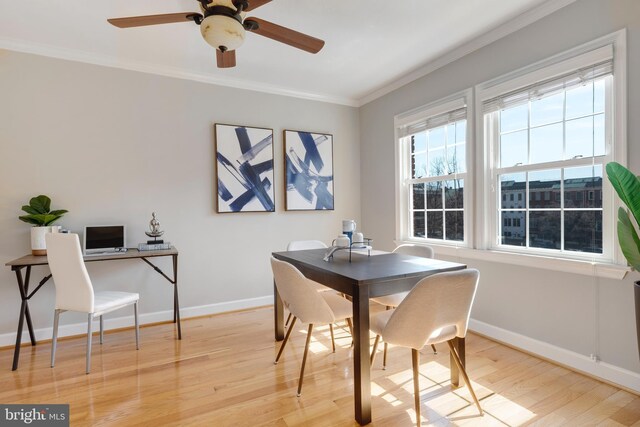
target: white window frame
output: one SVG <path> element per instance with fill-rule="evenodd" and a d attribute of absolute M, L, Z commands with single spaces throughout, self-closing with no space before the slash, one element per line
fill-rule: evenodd
<path fill-rule="evenodd" d="M 539 256 L 554 258 L 558 261 L 567 260 L 578 260 L 589 261 L 593 264 L 626 264 L 617 244 L 615 229 L 616 210 L 620 203 L 607 180 L 604 167 L 608 161 L 616 161 L 626 165 L 626 30 L 621 30 L 511 73 L 476 86 L 475 108 L 476 114 L 476 140 L 484 142 L 481 146 L 482 153 L 476 160 L 480 173 L 477 178 L 483 184 L 476 188 L 476 211 L 482 214 L 482 222 L 476 231 L 476 248 L 497 252 L 530 256 L 532 266 L 540 262 Z M 605 98 L 606 108 L 612 113 L 605 116 L 605 145 L 606 153 L 603 165 L 603 254 L 579 253 L 562 253 L 558 251 L 533 248 L 520 248 L 499 244 L 496 218 L 499 214 L 499 208 L 496 169 L 497 156 L 493 145 L 496 129 L 492 129 L 485 120 L 482 104 L 485 100 L 543 81 L 569 73 L 588 65 L 595 64 L 606 55 L 609 49 L 613 49 L 613 78 L 606 79 L 609 85 L 605 92 L 612 96 Z M 544 169 L 549 165 L 532 165 L 527 165 L 527 169 Z M 565 162 L 557 162 L 559 166 Z M 587 164 L 592 164 L 590 158 Z"/>
<path fill-rule="evenodd" d="M 473 200 L 471 194 L 475 188 L 473 159 L 474 155 L 473 130 L 472 89 L 468 89 L 446 97 L 394 117 L 395 165 L 396 237 L 396 243 L 411 243 L 435 245 L 447 247 L 470 247 L 473 240 L 472 208 Z M 410 173 L 410 147 L 399 133 L 402 127 L 462 108 L 466 107 L 465 163 L 465 172 L 456 175 L 458 179 L 464 179 L 463 211 L 464 225 L 464 241 L 458 241 L 415 237 L 411 235 L 412 225 L 412 210 L 409 205 L 410 199 L 410 185 L 407 181 Z"/>

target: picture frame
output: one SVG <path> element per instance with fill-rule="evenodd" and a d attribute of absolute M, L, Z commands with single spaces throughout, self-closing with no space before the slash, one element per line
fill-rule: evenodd
<path fill-rule="evenodd" d="M 285 211 L 307 211 L 334 210 L 334 181 L 333 158 L 333 134 L 292 130 L 283 130 L 285 166 Z"/>
<path fill-rule="evenodd" d="M 246 212 L 275 212 L 275 206 L 273 129 L 216 123 L 214 127 L 215 145 L 217 213 Z"/>

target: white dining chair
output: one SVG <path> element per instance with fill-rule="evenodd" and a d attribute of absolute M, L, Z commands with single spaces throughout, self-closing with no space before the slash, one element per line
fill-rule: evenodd
<path fill-rule="evenodd" d="M 470 313 L 479 280 L 479 272 L 475 269 L 466 269 L 429 276 L 419 281 L 397 308 L 375 314 L 371 317 L 370 328 L 376 335 L 371 356 L 373 362 L 378 341 L 382 338 L 384 342 L 412 349 L 414 396 L 417 423 L 420 425 L 419 350 L 426 345 L 447 342 L 454 362 L 459 370 L 481 415 L 483 411 L 473 389 L 465 369 L 453 344 L 453 339 L 466 337 Z"/>
<path fill-rule="evenodd" d="M 290 241 L 287 246 L 287 251 L 292 251 L 316 249 L 324 249 L 328 248 L 326 244 L 318 240 L 301 240 L 297 241 Z M 334 290 L 317 282 L 310 280 L 309 283 L 313 287 L 319 292 L 335 292 Z M 335 346 L 334 331 L 333 324 L 329 324 L 332 343 L 332 349 L 334 353 L 336 348 Z M 292 313 L 290 311 L 285 322 L 285 327 L 288 327 L 292 317 Z M 349 324 L 349 331 L 351 332 L 351 327 Z"/>
<path fill-rule="evenodd" d="M 428 258 L 434 258 L 434 250 L 429 246 L 409 244 L 398 245 L 394 250 L 393 253 L 397 253 L 419 257 Z M 409 292 L 401 292 L 394 294 L 373 298 L 370 299 L 377 303 L 385 306 L 387 310 L 398 306 L 402 302 Z M 385 341 L 384 345 L 383 356 L 383 371 L 386 367 L 388 345 Z M 437 354 L 437 349 L 432 343 L 431 347 L 434 354 Z"/>
<path fill-rule="evenodd" d="M 301 395 L 304 371 L 311 337 L 314 325 L 331 324 L 344 319 L 351 325 L 352 309 L 352 303 L 334 293 L 328 292 L 317 292 L 309 280 L 294 266 L 286 262 L 271 257 L 271 264 L 276 286 L 282 298 L 287 304 L 293 316 L 291 324 L 287 332 L 273 364 L 277 364 L 288 341 L 297 320 L 309 324 L 300 373 L 297 396 Z"/>
<path fill-rule="evenodd" d="M 55 304 L 51 359 L 51 367 L 54 367 L 56 351 L 59 320 L 60 314 L 67 311 L 81 312 L 88 314 L 86 361 L 86 373 L 89 374 L 91 363 L 92 321 L 95 317 L 99 317 L 100 325 L 100 344 L 102 344 L 104 330 L 103 315 L 110 312 L 132 304 L 134 308 L 136 349 L 139 349 L 138 294 L 134 293 L 113 291 L 94 291 L 93 287 L 84 262 L 79 241 L 77 234 L 52 233 L 45 236 L 48 262 L 55 286 L 56 299 Z"/>

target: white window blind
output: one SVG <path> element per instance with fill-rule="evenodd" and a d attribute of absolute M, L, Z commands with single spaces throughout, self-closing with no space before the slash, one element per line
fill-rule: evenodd
<path fill-rule="evenodd" d="M 442 126 L 452 122 L 466 119 L 467 115 L 466 105 L 465 107 L 451 111 L 409 124 L 398 127 L 398 135 L 400 138 L 419 133 L 424 131 Z"/>

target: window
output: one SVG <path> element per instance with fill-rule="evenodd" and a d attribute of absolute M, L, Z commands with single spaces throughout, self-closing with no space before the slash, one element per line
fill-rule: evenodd
<path fill-rule="evenodd" d="M 605 253 L 604 234 L 608 232 L 603 224 L 605 215 L 612 215 L 613 211 L 605 212 L 602 198 L 594 194 L 602 194 L 604 165 L 613 159 L 611 124 L 612 120 L 613 50 L 611 44 L 573 59 L 561 75 L 556 65 L 550 78 L 542 78 L 544 70 L 536 72 L 537 79 L 525 85 L 526 75 L 513 80 L 517 89 L 508 90 L 509 82 L 502 83 L 503 92 L 483 100 L 485 142 L 494 157 L 490 175 L 497 191 L 488 195 L 487 206 L 496 206 L 494 227 L 489 227 L 494 234 L 490 246 L 506 250 L 534 252 L 552 251 L 561 256 L 571 257 L 613 255 Z M 517 203 L 506 203 L 505 196 L 512 200 L 515 193 L 519 195 Z M 515 225 L 506 230 L 505 226 L 511 223 Z M 583 66 L 575 66 L 582 61 Z"/>
<path fill-rule="evenodd" d="M 405 240 L 435 240 L 445 243 L 458 244 L 465 241 L 465 194 L 467 131 L 467 113 L 465 98 L 458 98 L 421 109 L 400 120 L 396 119 L 401 159 L 400 174 L 399 178 L 404 191 L 401 197 L 403 201 L 398 213 L 404 218 L 401 234 Z"/>

